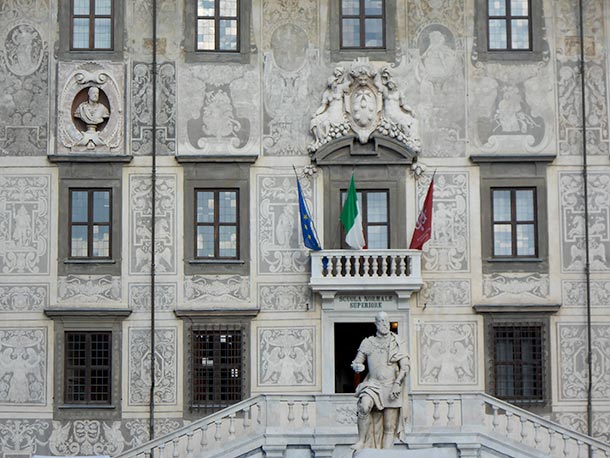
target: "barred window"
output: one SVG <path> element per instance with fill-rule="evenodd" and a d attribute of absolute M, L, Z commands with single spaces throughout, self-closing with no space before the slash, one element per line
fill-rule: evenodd
<path fill-rule="evenodd" d="M 113 31 L 113 0 L 71 0 L 71 16 L 70 20 L 71 34 L 70 46 L 72 50 L 112 50 L 114 46 Z"/>
<path fill-rule="evenodd" d="M 206 415 L 222 409 L 242 400 L 243 394 L 243 356 L 242 351 L 243 331 L 240 325 L 203 329 L 193 329 L 191 337 L 192 341 L 192 393 L 191 402 L 192 408 L 197 410 Z"/>
<path fill-rule="evenodd" d="M 239 52 L 240 45 L 239 40 L 239 0 L 197 0 L 196 35 L 196 51 L 206 51 Z"/>
<path fill-rule="evenodd" d="M 112 199 L 110 189 L 70 189 L 70 258 L 111 258 L 112 219 L 111 203 Z"/>
<path fill-rule="evenodd" d="M 65 332 L 65 379 L 64 403 L 69 404 L 111 404 L 111 381 L 112 345 L 111 332 Z"/>
<path fill-rule="evenodd" d="M 536 188 L 492 188 L 493 252 L 493 257 L 536 257 L 538 254 L 536 192 Z"/>
<path fill-rule="evenodd" d="M 385 34 L 385 0 L 341 0 L 341 19 L 340 23 L 341 31 L 340 35 L 341 41 L 340 47 L 343 49 L 379 49 L 385 48 L 386 39 Z"/>
<path fill-rule="evenodd" d="M 196 227 L 195 234 L 195 259 L 213 258 L 222 259 L 239 259 L 239 199 L 238 190 L 207 190 L 197 189 L 195 203 L 195 223 Z"/>
<path fill-rule="evenodd" d="M 543 356 L 543 330 L 541 324 L 521 326 L 517 325 L 494 325 L 492 329 L 494 350 L 493 348 L 493 356 L 494 395 L 502 399 L 513 402 L 544 401 Z"/>
<path fill-rule="evenodd" d="M 487 15 L 488 49 L 491 51 L 504 50 L 532 50 L 531 5 L 531 0 L 487 0 Z"/>

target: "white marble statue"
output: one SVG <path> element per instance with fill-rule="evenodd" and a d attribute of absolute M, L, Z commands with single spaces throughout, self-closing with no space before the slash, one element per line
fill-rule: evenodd
<path fill-rule="evenodd" d="M 376 334 L 363 340 L 351 365 L 354 371 L 359 373 L 365 370 L 365 362 L 369 373 L 356 389 L 357 405 L 357 420 L 359 441 L 351 447 L 357 451 L 364 448 L 392 448 L 396 437 L 404 439 L 405 428 L 408 415 L 408 402 L 406 385 L 409 368 L 409 358 L 402 345 L 397 335 L 390 331 L 390 323 L 386 312 L 380 312 L 376 315 L 375 322 L 377 330 Z"/>
<path fill-rule="evenodd" d="M 345 122 L 344 95 L 349 87 L 350 82 L 346 77 L 346 73 L 344 68 L 340 66 L 335 68 L 333 75 L 329 79 L 327 83 L 327 87 L 323 93 L 321 105 L 314 114 L 310 124 L 310 128 L 315 138 L 315 144 L 318 146 L 325 142 L 330 132 L 331 125 L 339 125 Z"/>
<path fill-rule="evenodd" d="M 88 90 L 88 100 L 80 103 L 74 113 L 74 117 L 80 119 L 86 124 L 87 128 L 78 144 L 86 146 L 89 149 L 93 149 L 99 145 L 105 144 L 99 137 L 97 130 L 98 125 L 102 124 L 104 120 L 110 117 L 110 112 L 108 108 L 99 101 L 99 87 L 92 86 Z"/>

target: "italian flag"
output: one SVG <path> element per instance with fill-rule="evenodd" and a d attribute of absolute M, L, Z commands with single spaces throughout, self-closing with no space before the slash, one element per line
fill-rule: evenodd
<path fill-rule="evenodd" d="M 353 249 L 359 250 L 365 248 L 366 243 L 364 237 L 362 223 L 362 217 L 357 198 L 357 195 L 354 178 L 352 174 L 349 190 L 340 217 L 341 223 L 343 224 L 346 234 L 346 243 Z"/>

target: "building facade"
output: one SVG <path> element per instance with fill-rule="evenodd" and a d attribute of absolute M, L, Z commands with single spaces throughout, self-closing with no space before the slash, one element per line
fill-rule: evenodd
<path fill-rule="evenodd" d="M 414 393 L 488 393 L 579 432 L 608 441 L 610 420 L 610 182 L 609 85 L 610 5 L 602 0 L 584 1 L 582 38 L 578 7 L 573 0 L 209 0 L 121 0 L 3 0 L 0 9 L 0 456 L 118 454 L 149 440 L 151 373 L 155 374 L 153 411 L 156 437 L 256 394 L 332 394 L 354 392 L 354 379 L 349 365 L 377 310 L 386 310 L 411 354 L 410 390 Z M 346 251 L 340 217 L 342 202 L 354 175 L 369 250 Z M 434 173 L 433 234 L 421 253 L 406 250 Z M 303 246 L 295 171 L 324 249 L 316 253 Z M 587 411 L 589 334 L 591 346 L 591 411 Z M 579 64 L 584 55 L 584 84 Z"/>

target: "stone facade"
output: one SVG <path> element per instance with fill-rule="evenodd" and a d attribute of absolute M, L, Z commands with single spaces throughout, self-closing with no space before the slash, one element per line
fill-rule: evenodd
<path fill-rule="evenodd" d="M 311 290 L 311 253 L 302 243 L 294 165 L 325 249 L 340 249 L 342 236 L 332 187 L 354 171 L 358 189 L 390 189 L 390 249 L 406 249 L 434 171 L 433 233 L 420 258 L 424 287 L 408 296 L 395 291 L 373 292 L 358 284 L 343 292 L 387 310 L 411 352 L 410 385 L 415 392 L 471 392 L 489 389 L 489 357 L 494 353 L 485 324 L 509 311 L 525 323 L 530 315 L 545 325 L 545 343 L 549 349 L 545 401 L 532 409 L 572 429 L 586 432 L 585 204 L 582 165 L 581 97 L 577 8 L 573 0 L 534 0 L 536 51 L 532 56 L 499 59 L 482 52 L 477 13 L 487 2 L 448 0 L 385 0 L 396 8 L 388 54 L 361 52 L 339 61 L 331 29 L 337 9 L 325 0 L 246 0 L 249 43 L 236 60 L 214 55 L 199 60 L 185 47 L 194 1 L 158 1 L 158 66 L 151 68 L 151 2 L 113 0 L 122 15 L 121 52 L 72 54 L 61 45 L 69 27 L 57 3 L 46 0 L 4 0 L 0 8 L 0 456 L 118 454 L 147 440 L 150 378 L 151 259 L 155 253 L 155 395 L 157 436 L 176 429 L 198 417 L 189 411 L 192 356 L 191 326 L 244 326 L 244 397 L 262 393 L 332 394 L 336 392 L 335 371 L 343 349 L 341 325 L 373 322 L 373 312 L 349 310 L 339 295 L 323 297 Z M 585 115 L 589 172 L 587 177 L 591 286 L 595 435 L 607 441 L 610 415 L 609 347 L 610 343 L 610 180 L 609 163 L 610 9 L 604 0 L 585 1 Z M 55 413 L 54 398 L 63 368 L 56 366 L 58 310 L 70 317 L 80 313 L 129 314 L 113 324 L 122 330 L 116 367 L 122 367 L 117 415 L 81 417 Z M 82 162 L 119 165 L 121 211 L 111 217 L 122 233 L 122 251 L 108 271 L 84 262 L 71 274 L 56 234 L 69 234 L 59 212 L 69 204 L 60 199 L 61 166 Z M 184 197 L 206 183 L 185 186 L 188 167 L 222 163 L 228 188 L 236 188 L 230 167 L 247 166 L 248 213 L 241 228 L 250 240 L 245 252 L 229 263 L 193 259 L 194 232 L 183 230 L 194 196 Z M 487 258 L 490 208 L 484 208 L 482 178 L 502 176 L 502 166 L 523 183 L 532 176 L 522 163 L 533 164 L 543 185 L 545 213 L 542 258 L 512 264 Z M 153 213 L 151 172 L 153 75 L 157 74 L 156 199 Z M 75 115 L 93 87 L 98 89 L 101 121 L 93 124 Z M 354 424 L 355 410 L 346 404 L 337 415 L 339 424 Z"/>

